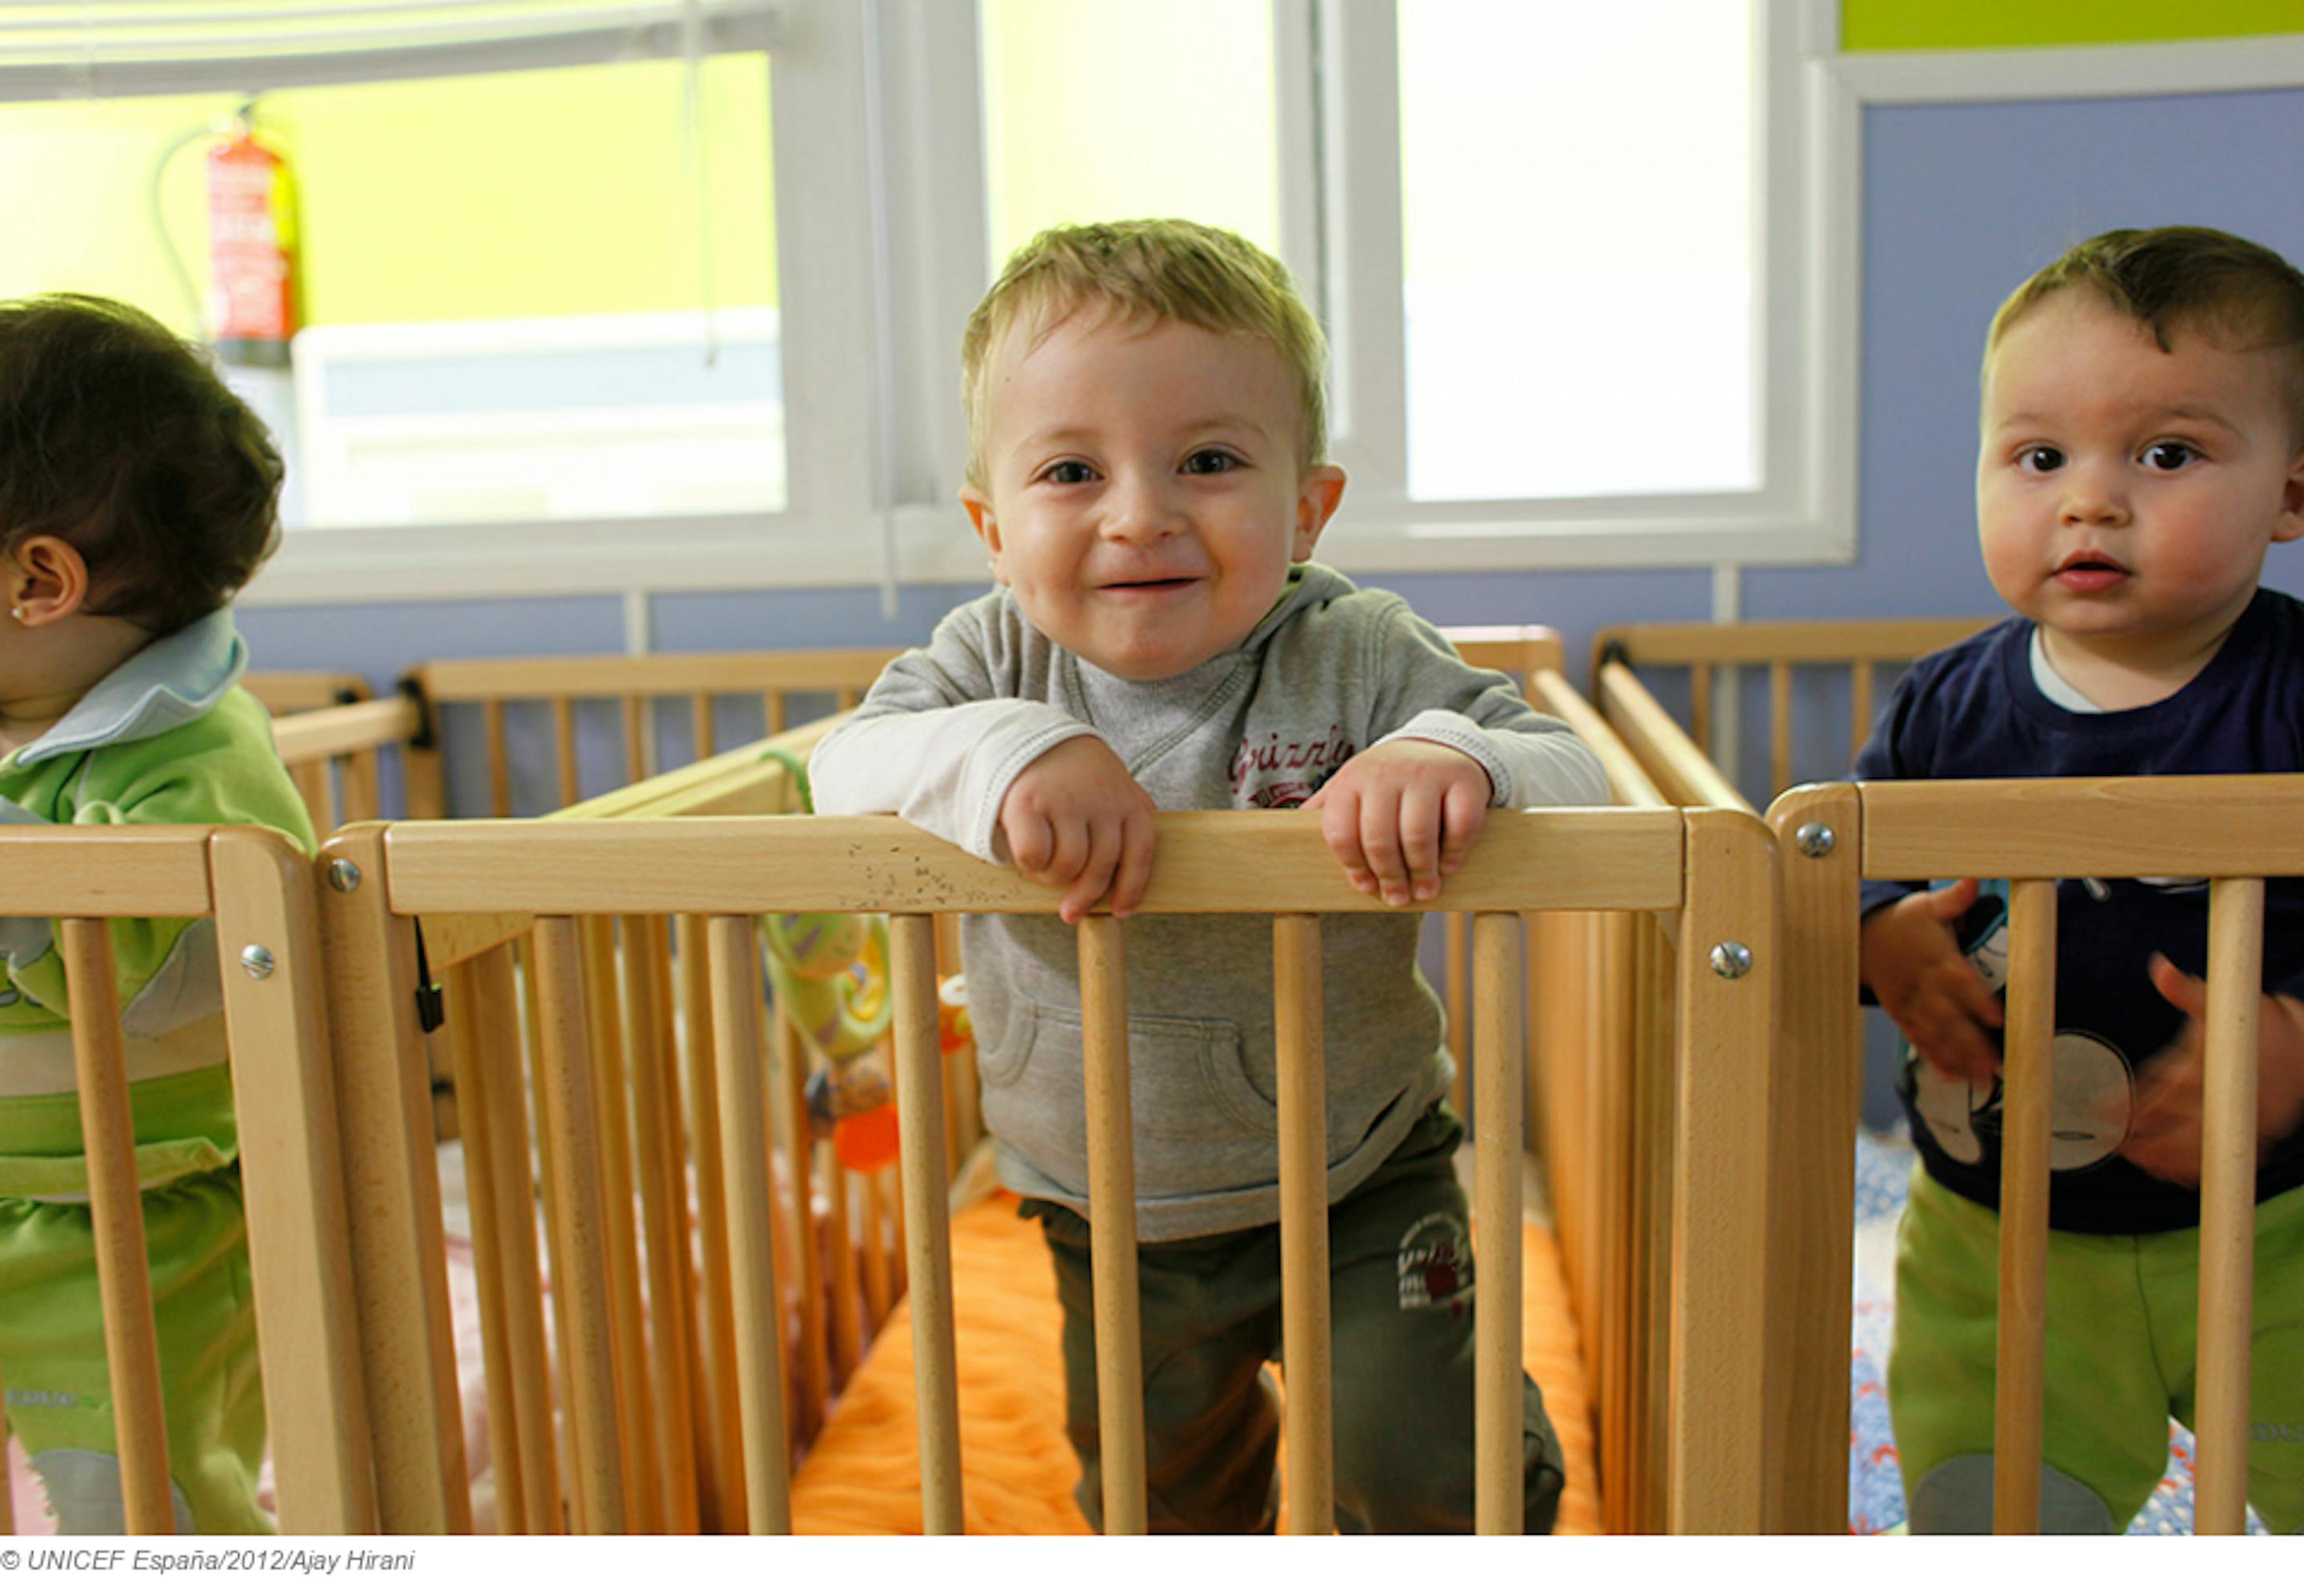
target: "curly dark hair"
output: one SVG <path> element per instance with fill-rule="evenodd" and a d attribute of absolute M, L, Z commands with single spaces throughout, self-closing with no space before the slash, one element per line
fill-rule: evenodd
<path fill-rule="evenodd" d="M 276 548 L 283 460 L 266 428 L 200 352 L 133 306 L 90 295 L 52 294 L 0 303 L 0 554 L 41 533 L 56 536 L 78 550 L 89 571 L 89 613 L 116 616 L 157 634 L 174 631 L 229 601 Z"/>

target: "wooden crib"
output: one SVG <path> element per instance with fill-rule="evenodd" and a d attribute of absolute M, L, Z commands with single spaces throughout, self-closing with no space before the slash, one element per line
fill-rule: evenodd
<path fill-rule="evenodd" d="M 610 1224 L 599 1203 L 598 962 L 585 959 L 586 918 L 681 916 L 681 981 L 709 987 L 721 1125 L 761 1124 L 760 1069 L 724 1065 L 763 1057 L 751 916 L 792 906 L 892 913 L 906 1240 L 920 1391 L 923 1514 L 932 1531 L 961 1524 L 945 1210 L 945 1131 L 934 1005 L 932 913 L 1049 913 L 1057 896 L 888 819 L 770 819 L 551 825 L 414 824 L 357 830 L 330 844 L 327 864 L 356 863 L 360 885 L 327 902 L 331 952 L 349 973 L 334 1008 L 347 1105 L 373 1101 L 376 1148 L 346 1147 L 363 1337 L 371 1379 L 408 1397 L 372 1415 L 384 1527 L 446 1528 L 458 1523 L 436 1286 L 414 1237 L 436 1230 L 421 1160 L 408 1156 L 407 1082 L 422 1066 L 412 1010 L 415 920 L 535 915 L 544 1100 L 572 1435 L 570 1492 L 579 1527 L 600 1532 L 654 1522 L 676 1497 L 639 1458 L 678 1465 L 678 1443 L 656 1444 L 621 1372 Z M 1521 1142 L 1519 914 L 1561 910 L 1664 913 L 1676 926 L 1679 1073 L 1669 1303 L 1669 1524 L 1679 1529 L 1758 1529 L 1762 1521 L 1760 1279 L 1745 1264 L 1760 1254 L 1766 1032 L 1775 963 L 1766 840 L 1749 816 L 1656 811 L 1500 814 L 1471 865 L 1446 888 L 1451 906 L 1477 911 L 1478 1211 L 1517 1215 Z M 1166 815 L 1149 912 L 1274 913 L 1277 1017 L 1285 1033 L 1282 1120 L 1292 1402 L 1288 1407 L 1291 1522 L 1301 1530 L 1331 1524 L 1320 1376 L 1325 1334 L 1317 1114 L 1317 913 L 1384 912 L 1341 882 L 1310 816 Z M 768 1529 L 787 1522 L 785 1384 L 775 1315 L 762 1137 L 723 1136 L 729 1219 L 744 1523 Z M 1477 1266 L 1484 1278 L 1481 1524 L 1518 1527 L 1517 1226 L 1482 1225 Z M 1082 929 L 1097 1199 L 1105 1213 L 1131 1213 L 1117 923 L 1099 916 Z M 1098 1227 L 1109 1524 L 1144 1522 L 1124 1222 Z M 513 1026 L 498 978 L 473 1023 Z"/>
<path fill-rule="evenodd" d="M 2203 1532 L 2239 1533 L 2246 1515 L 2249 1338 L 2256 1155 L 2255 1030 L 2266 878 L 2304 875 L 2304 776 L 1842 784 L 1795 788 L 1772 807 L 1783 889 L 1783 1022 L 1777 1053 L 1788 1096 L 1817 1100 L 1801 1158 L 1779 1161 L 1776 1174 L 1809 1182 L 1775 1204 L 1783 1245 L 1772 1265 L 1787 1283 L 1786 1310 L 1827 1342 L 1826 1321 L 1837 1304 L 1839 1347 L 1846 1345 L 1849 1216 L 1845 1179 L 1823 1179 L 1825 1169 L 1844 1170 L 1855 1118 L 1850 1062 L 1855 1056 L 1859 880 L 1993 878 L 2011 882 L 2011 956 L 2004 1048 L 2005 1159 L 2001 1196 L 2000 1299 L 1995 1522 L 2000 1532 L 2025 1532 L 2037 1525 L 2056 889 L 2059 879 L 2207 878 L 2211 883 L 2200 1285 L 2196 1525 Z M 1846 1384 L 1835 1362 L 1829 1393 L 1820 1380 L 1791 1391 L 1786 1419 L 1804 1456 L 1825 1457 L 1844 1491 Z M 1826 1478 L 1811 1475 L 1802 1488 L 1817 1528 L 1846 1519 Z"/>
<path fill-rule="evenodd" d="M 1783 969 L 1770 1203 L 1772 1455 L 1781 1458 L 1771 1515 L 1783 1529 L 1839 1533 L 1848 1526 L 1850 1283 L 1853 1176 L 1850 1148 L 1859 1121 L 1858 888 L 1860 879 L 1988 877 L 2030 883 L 2025 968 L 2036 990 L 2053 989 L 2054 881 L 2070 877 L 2193 876 L 2215 879 L 2217 963 L 2254 967 L 2263 878 L 2295 874 L 2304 777 L 2071 781 L 1827 784 L 1786 790 L 1768 810 L 1782 886 Z M 1705 751 L 1722 712 L 1710 675 L 1719 666 L 1767 667 L 1769 779 L 1780 788 L 1796 771 L 1794 671 L 1843 683 L 1851 711 L 1844 755 L 1825 754 L 1825 769 L 1846 770 L 1869 731 L 1875 672 L 1969 637 L 1988 622 L 1952 620 L 1620 627 L 1602 633 L 1595 648 L 1596 694 L 1610 721 L 1673 801 L 1749 807 Z M 2224 1054 L 2221 1192 L 2204 1200 L 2198 1526 L 2205 1533 L 2238 1531 L 2246 1513 L 2248 1271 L 2253 1188 L 2252 1124 L 2252 1045 L 2227 1024 Z M 2007 1047 L 2013 1147 L 2003 1182 L 2003 1297 L 2018 1307 L 2003 1323 L 1999 1455 L 2036 1465 L 2000 1471 L 1995 1517 L 2003 1532 L 2037 1523 L 2041 1289 L 2046 1216 L 2046 1059 L 2054 1017 L 2011 1005 Z M 1686 730 L 1658 703 L 1642 675 L 1686 668 L 1696 725 Z M 2214 841 L 2198 836 L 2202 813 L 2217 814 Z"/>
<path fill-rule="evenodd" d="M 1683 1128 L 1751 1111 L 1750 1084 L 1766 1063 L 1754 1025 L 1775 962 L 1768 956 L 1764 859 L 1756 873 L 1750 854 L 1758 828 L 1725 827 L 1725 817 L 1536 816 L 1545 825 L 1603 820 L 1598 837 L 1624 822 L 1638 822 L 1640 846 L 1670 854 L 1670 870 L 1636 848 L 1639 883 L 1611 881 L 1587 912 L 1557 907 L 1576 885 L 1546 884 L 1545 911 L 1528 919 L 1533 942 L 1551 951 L 1530 958 L 1530 1126 L 1546 1150 L 1570 1284 L 1600 1402 L 1601 1449 L 1611 1528 L 1760 1527 L 1769 1510 L 1758 1501 L 1759 1447 L 1722 1438 L 1756 1438 L 1757 1426 L 1734 1416 L 1758 1399 L 1753 1359 L 1735 1353 L 1760 1331 L 1758 1312 L 1728 1277 L 1723 1259 L 1756 1256 L 1757 1236 L 1674 1246 L 1675 1204 L 1705 1218 L 1717 1234 L 1734 1231 L 1737 1209 L 1720 1195 L 1751 1181 L 1756 1163 L 1721 1165 L 1709 1149 L 1751 1146 L 1748 1135 Z M 530 923 L 530 910 L 425 914 L 429 965 L 451 984 L 450 1029 L 434 1042 L 485 1079 L 489 1121 L 474 1135 L 475 1231 L 493 1226 L 493 1236 L 475 1239 L 484 1258 L 481 1288 L 495 1308 L 485 1313 L 490 1438 L 498 1465 L 500 1523 L 535 1530 L 557 1526 L 560 1455 L 586 1427 L 579 1422 L 555 1445 L 541 1337 L 546 1318 L 566 1318 L 555 1339 L 568 1350 L 599 1349 L 596 1308 L 607 1302 L 610 1354 L 620 1389 L 679 1390 L 677 1350 L 684 1343 L 692 1445 L 683 1447 L 662 1405 L 646 1419 L 622 1409 L 611 1450 L 630 1524 L 737 1527 L 750 1509 L 734 1422 L 741 1412 L 758 1432 L 773 1431 L 761 1409 L 726 1399 L 737 1385 L 732 1307 L 741 1290 L 759 1312 L 761 1284 L 742 1285 L 714 1235 L 728 1228 L 712 1211 L 727 1206 L 711 1123 L 722 1090 L 707 1064 L 684 1118 L 699 1153 L 694 1168 L 702 1258 L 689 1287 L 662 1282 L 656 1273 L 676 1250 L 660 1242 L 676 1205 L 665 1192 L 666 1171 L 682 1167 L 676 1153 L 651 1170 L 634 1161 L 622 1201 L 603 1202 L 572 1240 L 554 1219 L 546 1227 L 555 1250 L 606 1261 L 605 1274 L 571 1275 L 572 1289 L 544 1303 L 536 1300 L 535 1225 L 512 1222 L 528 1212 L 510 1145 L 525 1146 L 527 1108 L 517 1072 L 492 1066 L 520 1053 L 523 1033 L 538 1057 L 550 1057 L 536 1020 L 554 994 L 547 988 L 522 1026 L 509 998 L 516 961 L 506 940 Z M 360 1128 L 344 1157 L 361 1204 L 348 1222 L 362 1267 L 361 1351 L 395 1400 L 373 1413 L 376 1456 L 397 1460 L 384 1489 L 383 1524 L 458 1527 L 468 1518 L 453 1375 L 447 1373 L 439 1291 L 436 1176 L 431 1174 L 428 1138 L 407 1127 L 423 1098 L 407 1084 L 425 1056 L 421 1040 L 410 1046 L 406 995 L 413 990 L 412 927 L 404 913 L 384 918 L 383 943 L 359 943 L 360 917 L 346 918 L 346 906 L 387 878 L 393 833 L 370 828 L 337 839 L 322 868 L 338 969 L 348 972 L 334 1021 L 338 1033 L 391 1040 L 344 1087 L 346 1123 Z M 577 930 L 578 964 L 586 969 L 580 1026 L 597 1042 L 589 1056 L 606 1063 L 620 1046 L 628 1062 L 684 1047 L 693 1065 L 696 1038 L 712 1036 L 705 959 L 670 958 L 670 939 L 646 920 L 626 919 L 621 958 L 614 931 Z M 888 1296 L 903 1289 L 903 1261 L 876 1262 L 869 1244 L 842 1261 L 850 1227 L 843 1214 L 832 1226 L 826 1274 L 849 1277 L 844 1317 L 840 1279 L 802 1283 L 795 1312 L 767 1311 L 786 1320 L 784 1457 L 804 1445 L 840 1376 L 851 1369 Z M 568 818 L 664 813 L 740 813 L 789 805 L 790 768 L 748 749 L 572 810 Z M 1476 660 L 1516 671 L 1538 705 L 1577 722 L 1601 751 L 1622 802 L 1655 805 L 1659 801 L 1636 764 L 1558 676 L 1556 645 L 1527 632 L 1465 641 Z M 787 1270 L 817 1265 L 817 1247 L 798 1244 L 808 1207 L 809 1159 L 792 1154 L 797 1048 L 784 1035 L 770 1095 L 786 1113 L 767 1115 L 800 1181 L 796 1199 L 771 1204 L 777 1262 Z M 601 1091 L 607 1069 L 594 1071 L 594 1142 L 622 1101 L 640 1119 L 637 1147 L 679 1145 L 682 1105 L 663 1079 L 629 1099 Z M 1754 975 L 1731 985 L 1701 966 L 1684 970 L 1660 925 L 1684 928 L 1692 922 L 1707 942 L 1741 940 L 1755 957 Z M 284 1525 L 316 1529 L 369 1522 L 357 1496 L 317 1500 L 307 1483 L 326 1478 L 298 1472 L 298 1489 L 282 1490 Z M 1482 1010 L 1500 1014 L 1517 995 L 1518 964 L 1501 961 L 1492 947 L 1512 919 L 1478 903 L 1490 924 L 1471 939 L 1487 947 Z M 953 1060 L 961 1072 L 944 1091 L 944 1172 L 958 1162 L 958 1148 L 978 1133 L 964 1048 Z M 1512 1082 L 1520 1027 L 1499 1020 L 1492 1045 L 1480 1043 L 1483 1070 Z M 662 1303 L 664 1313 L 701 1314 L 714 1322 L 711 1335 L 659 1333 L 645 1316 Z M 1732 998 L 1730 1023 L 1658 1023 L 1654 1016 L 1718 1002 Z M 1482 1211 L 1496 1212 L 1507 1159 L 1487 1157 Z M 578 1388 L 590 1404 L 593 1472 L 577 1476 L 597 1486 L 600 1386 Z M 382 1193 L 433 1218 L 428 1229 L 378 1211 Z M 1684 1368 L 1669 1356 L 1675 1337 L 1690 1337 L 1707 1352 L 1700 1367 Z M 360 1391 L 346 1388 L 336 1424 L 362 1430 Z M 700 948 L 709 934 L 700 918 L 677 921 L 680 945 Z M 1518 1117 L 1518 1092 L 1497 1085 L 1484 1095 Z M 864 1226 L 866 1238 L 909 1230 L 898 1206 L 890 1224 Z M 402 828 L 418 860 L 427 857 L 426 828 Z M 1687 1059 L 1736 1057 L 1733 1068 L 1686 1068 Z M 1503 817 L 1485 857 L 1524 821 Z M 961 887 L 983 891 L 980 868 L 962 862 Z M 1482 1116 L 1478 1132 L 1485 1144 L 1499 1135 L 1498 1116 Z M 835 1177 L 827 1193 L 837 1210 L 854 1183 Z M 885 1275 L 881 1292 L 859 1291 L 851 1277 Z M 1491 1248 L 1517 1237 L 1514 1227 L 1489 1227 Z M 935 878 L 955 856 L 927 845 Z M 1703 1150 L 1675 1160 L 1667 1150 L 1675 1137 Z M 1726 1074 L 1742 1084 L 1731 1101 L 1715 1082 Z M 1670 896 L 1648 878 L 1669 873 L 1681 884 Z M 1292 1482 L 1292 1500 L 1314 1500 L 1317 1490 Z M 1502 872 L 1508 885 L 1527 876 L 1526 863 Z M 934 1300 L 929 1306 L 924 1340 L 935 1343 Z M 634 1292 L 643 1258 L 651 1274 L 644 1289 Z M 1495 1282 L 1508 1278 L 1484 1258 L 1480 1267 Z M 648 1340 L 651 1363 L 634 1363 L 634 1354 Z M 1717 923 L 1733 920 L 1736 934 L 1722 939 Z M 1657 901 L 1622 907 L 1624 893 Z M 583 1116 L 563 1087 L 561 1108 Z M 717 1426 L 694 1417 L 700 1413 L 725 1415 Z M 935 1513 L 944 1514 L 946 1497 L 937 1486 Z M 917 1262 L 935 1240 L 911 1246 Z M 751 1186 L 739 1184 L 736 1198 L 749 1201 Z M 548 1162 L 555 1136 L 539 1138 Z M 636 1235 L 658 1237 L 641 1252 Z M 538 1122 L 551 1104 L 539 1093 Z M 1568 851 L 1583 861 L 1580 839 Z M 539 975 L 549 956 L 529 964 Z M 548 1186 L 565 1184 L 547 1170 Z M 589 1278 L 589 1295 L 572 1288 Z"/>

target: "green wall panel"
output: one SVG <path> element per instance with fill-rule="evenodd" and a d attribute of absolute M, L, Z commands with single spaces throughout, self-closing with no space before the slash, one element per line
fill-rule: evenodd
<path fill-rule="evenodd" d="M 2179 7 L 2160 0 L 1842 0 L 1842 49 L 1849 51 L 1980 48 L 2164 41 L 2304 31 L 2304 0 L 2196 0 Z"/>

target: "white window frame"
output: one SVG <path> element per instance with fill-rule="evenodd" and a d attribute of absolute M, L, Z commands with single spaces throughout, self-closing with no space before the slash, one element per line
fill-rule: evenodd
<path fill-rule="evenodd" d="M 1338 458 L 1352 479 L 1346 508 L 1322 547 L 1348 569 L 1389 571 L 1843 563 L 1854 559 L 1856 369 L 1853 296 L 1841 294 L 1825 250 L 1856 224 L 1854 186 L 1826 159 L 1832 142 L 1823 72 L 1837 49 L 1837 4 L 1825 0 L 1761 0 L 1755 12 L 1754 280 L 1760 289 L 1756 375 L 1760 389 L 1761 487 L 1751 491 L 1452 502 L 1416 501 L 1408 496 L 1397 11 L 1393 0 L 1275 0 L 1282 40 L 1317 57 L 1323 104 L 1313 107 L 1309 84 L 1286 82 L 1282 100 L 1285 190 L 1307 186 L 1300 167 L 1312 161 L 1325 216 L 1283 212 L 1295 233 L 1283 243 L 1292 268 L 1318 284 L 1333 341 Z M 1288 131 L 1317 116 L 1326 140 Z"/>

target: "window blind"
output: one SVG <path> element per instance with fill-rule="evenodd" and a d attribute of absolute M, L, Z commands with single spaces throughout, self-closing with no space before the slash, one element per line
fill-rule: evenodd
<path fill-rule="evenodd" d="M 768 49 L 777 43 L 789 0 L 77 0 L 73 3 L 11 4 L 0 10 L 0 101 L 213 92 L 251 94 L 283 88 L 526 70 Z"/>

